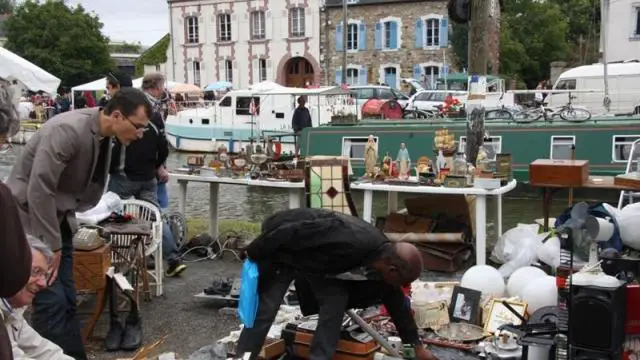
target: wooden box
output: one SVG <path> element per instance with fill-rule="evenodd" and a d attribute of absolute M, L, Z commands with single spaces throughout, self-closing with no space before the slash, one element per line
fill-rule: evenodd
<path fill-rule="evenodd" d="M 632 173 L 617 175 L 614 179 L 614 185 L 617 186 L 622 187 L 628 190 L 640 190 L 640 174 L 636 172 L 630 172 Z"/>
<path fill-rule="evenodd" d="M 294 323 L 288 323 L 282 331 L 282 338 L 285 343 L 285 347 L 291 351 L 291 355 L 308 360 L 310 352 L 310 345 L 315 331 L 305 329 L 301 329 Z M 373 360 L 375 354 L 381 347 L 373 340 L 364 343 L 353 340 L 347 340 L 342 336 L 338 344 L 332 360 Z"/>
<path fill-rule="evenodd" d="M 529 178 L 530 184 L 535 186 L 568 187 L 580 187 L 588 182 L 589 174 L 589 164 L 587 160 L 565 160 L 539 159 L 529 164 Z"/>
<path fill-rule="evenodd" d="M 111 253 L 109 244 L 92 251 L 74 251 L 74 276 L 75 286 L 77 291 L 96 291 L 106 288 L 106 272 L 111 265 Z"/>

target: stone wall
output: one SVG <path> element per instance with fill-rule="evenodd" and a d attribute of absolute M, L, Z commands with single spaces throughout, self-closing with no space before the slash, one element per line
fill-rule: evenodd
<path fill-rule="evenodd" d="M 425 1 L 398 3 L 387 5 L 349 5 L 348 14 L 349 21 L 357 21 L 366 25 L 366 49 L 362 50 L 348 51 L 347 62 L 350 66 L 361 66 L 367 69 L 367 78 L 369 83 L 384 82 L 384 68 L 389 66 L 396 67 L 399 71 L 396 76 L 400 78 L 412 78 L 414 74 L 414 66 L 419 65 L 423 67 L 434 66 L 441 68 L 445 63 L 450 64 L 455 63 L 453 51 L 450 45 L 445 49 L 437 47 L 416 48 L 416 20 L 430 16 L 436 16 L 446 19 L 447 15 L 446 1 Z M 321 78 L 327 84 L 332 84 L 336 82 L 336 75 L 342 66 L 342 51 L 336 51 L 336 28 L 343 20 L 342 7 L 328 7 L 321 13 L 320 30 L 322 74 Z M 390 50 L 375 50 L 375 26 L 380 20 L 394 18 L 399 19 L 398 30 L 398 49 Z M 451 73 L 461 69 L 450 69 Z"/>

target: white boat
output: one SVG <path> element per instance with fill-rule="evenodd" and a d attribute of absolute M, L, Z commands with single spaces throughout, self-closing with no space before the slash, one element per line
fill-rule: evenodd
<path fill-rule="evenodd" d="M 308 99 L 307 106 L 311 114 L 313 127 L 330 122 L 332 114 L 357 111 L 353 105 L 349 105 L 348 92 L 338 87 L 322 87 L 313 89 L 289 88 L 270 82 L 264 82 L 245 90 L 234 90 L 226 94 L 215 104 L 209 107 L 202 107 L 180 111 L 174 116 L 168 116 L 166 123 L 167 138 L 172 147 L 179 151 L 192 152 L 215 152 L 222 144 L 232 152 L 238 152 L 252 140 L 261 136 L 272 135 L 276 136 L 282 144 L 282 151 L 287 152 L 293 150 L 294 139 L 291 124 L 292 116 L 296 106 L 297 96 L 306 95 Z"/>

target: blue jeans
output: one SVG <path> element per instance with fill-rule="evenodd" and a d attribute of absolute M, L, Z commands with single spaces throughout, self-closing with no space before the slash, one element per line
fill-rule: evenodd
<path fill-rule="evenodd" d="M 179 258 L 179 254 L 176 242 L 170 227 L 167 221 L 163 221 L 162 249 L 164 258 L 170 266 L 176 262 Z"/>
<path fill-rule="evenodd" d="M 82 340 L 80 325 L 76 315 L 76 292 L 73 274 L 73 247 L 71 230 L 65 220 L 60 226 L 62 244 L 60 265 L 57 278 L 51 286 L 38 292 L 33 301 L 33 312 L 31 318 L 32 327 L 42 336 L 61 347 L 65 354 L 79 360 L 86 360 L 87 358 Z"/>
<path fill-rule="evenodd" d="M 136 199 L 146 201 L 158 206 L 157 187 L 157 181 L 155 177 L 153 179 L 146 181 L 137 181 L 129 180 L 124 174 L 115 173 L 110 175 L 110 178 L 108 186 L 108 191 L 118 194 L 121 198 L 126 199 L 132 197 Z"/>

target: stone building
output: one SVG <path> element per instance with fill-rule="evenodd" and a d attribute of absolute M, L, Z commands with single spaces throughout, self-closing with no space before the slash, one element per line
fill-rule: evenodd
<path fill-rule="evenodd" d="M 228 81 L 238 89 L 246 88 L 252 84 L 267 80 L 274 81 L 286 86 L 301 86 L 320 83 L 319 46 L 320 0 L 167 0 L 169 6 L 171 40 L 167 55 L 166 73 L 170 80 L 203 86 L 216 81 Z"/>
<path fill-rule="evenodd" d="M 382 83 L 398 88 L 402 78 L 415 78 L 431 85 L 449 69 L 449 64 L 454 62 L 452 49 L 449 42 L 450 27 L 447 15 L 447 0 L 348 0 L 348 21 L 346 27 L 343 22 L 342 0 L 326 0 L 322 13 L 320 29 L 322 43 L 320 47 L 323 79 L 327 84 L 341 83 L 343 59 L 343 49 L 347 50 L 347 83 L 351 85 Z M 343 43 L 343 31 L 347 31 L 347 43 Z"/>

